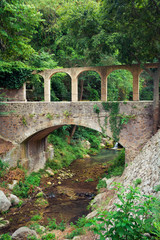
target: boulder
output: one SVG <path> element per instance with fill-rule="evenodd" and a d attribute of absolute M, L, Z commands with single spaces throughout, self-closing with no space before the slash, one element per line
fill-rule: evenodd
<path fill-rule="evenodd" d="M 21 227 L 15 231 L 12 235 L 12 238 L 15 240 L 25 240 L 29 239 L 26 237 L 30 236 L 33 236 L 38 237 L 36 232 L 35 231 L 30 229 L 27 227 Z"/>
<path fill-rule="evenodd" d="M 0 190 L 0 211 L 3 212 L 1 211 L 6 211 L 10 208 L 11 204 L 11 203 L 3 192 L 3 191 Z"/>
<path fill-rule="evenodd" d="M 20 201 L 20 200 L 16 195 L 10 194 L 8 198 L 8 199 L 11 203 L 13 205 L 17 205 Z"/>
<path fill-rule="evenodd" d="M 87 140 L 82 140 L 81 143 L 82 146 L 87 149 L 90 149 L 91 145 L 89 141 Z"/>
<path fill-rule="evenodd" d="M 107 196 L 107 192 L 102 192 L 104 193 L 100 193 L 97 195 L 96 196 L 92 201 L 91 204 L 92 208 L 96 203 L 96 206 L 100 207 L 104 201 L 105 201 Z"/>

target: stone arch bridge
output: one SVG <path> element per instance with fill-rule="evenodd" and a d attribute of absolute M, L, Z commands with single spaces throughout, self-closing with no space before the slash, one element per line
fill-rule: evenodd
<path fill-rule="evenodd" d="M 0 117 L 0 153 L 3 160 L 9 162 L 10 166 L 16 166 L 18 160 L 27 168 L 31 171 L 36 171 L 43 167 L 46 161 L 47 155 L 47 136 L 54 130 L 62 126 L 70 124 L 82 126 L 94 129 L 101 132 L 102 130 L 98 121 L 97 115 L 93 109 L 95 104 L 99 107 L 100 111 L 99 118 L 100 116 L 100 122 L 103 127 L 104 123 L 104 120 L 107 113 L 103 110 L 101 102 L 8 102 L 4 105 L 0 105 L 0 112 L 9 112 L 8 116 L 7 114 Z M 122 129 L 120 135 L 120 144 L 124 146 L 126 150 L 126 161 L 129 162 L 133 159 L 152 135 L 153 129 L 153 101 L 134 101 L 132 102 L 120 102 L 120 114 L 134 115 L 136 117 L 130 120 Z M 105 130 L 107 135 L 111 137 L 112 135 L 109 124 L 108 124 Z"/>

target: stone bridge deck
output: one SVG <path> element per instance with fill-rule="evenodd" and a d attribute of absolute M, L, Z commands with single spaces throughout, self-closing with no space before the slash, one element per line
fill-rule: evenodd
<path fill-rule="evenodd" d="M 43 167 L 46 160 L 46 138 L 52 131 L 64 125 L 72 124 L 87 127 L 102 132 L 101 128 L 98 122 L 97 114 L 93 110 L 95 104 L 100 108 L 100 119 L 101 125 L 104 125 L 104 120 L 107 113 L 103 109 L 101 102 L 85 102 L 80 102 L 9 102 L 5 105 L 0 105 L 0 112 L 10 112 L 10 114 L 5 116 L 0 116 L 0 150 L 1 156 L 4 160 L 9 161 L 11 166 L 15 166 L 18 159 L 21 159 L 22 164 L 29 168 L 31 170 L 37 170 L 41 167 Z M 120 144 L 126 148 L 126 161 L 131 161 L 137 154 L 143 146 L 153 134 L 153 101 L 135 101 L 133 102 L 120 102 L 120 114 L 135 115 L 135 119 L 131 119 L 128 124 L 125 125 L 121 131 L 120 136 Z M 106 134 L 111 137 L 112 137 L 109 124 L 106 126 Z"/>

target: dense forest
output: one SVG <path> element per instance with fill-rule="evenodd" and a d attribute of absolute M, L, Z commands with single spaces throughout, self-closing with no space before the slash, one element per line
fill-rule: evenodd
<path fill-rule="evenodd" d="M 160 32 L 159 21 L 159 5 L 158 1 L 115 1 L 105 0 L 101 1 L 91 0 L 68 1 L 58 0 L 23 0 L 19 2 L 18 0 L 2 0 L 0 4 L 0 12 L 1 16 L 0 25 L 0 83 L 1 87 L 12 88 L 20 88 L 25 80 L 35 87 L 31 97 L 28 93 L 28 100 L 43 100 L 43 82 L 39 75 L 30 75 L 33 70 L 39 71 L 44 69 L 86 66 L 96 66 L 137 63 L 158 62 L 160 50 L 159 45 Z M 108 100 L 132 100 L 132 76 L 128 71 L 118 70 L 110 74 L 108 81 Z M 92 71 L 80 74 L 79 81 L 79 100 L 93 100 L 95 101 L 100 99 L 100 80 L 98 74 Z M 52 101 L 70 100 L 70 79 L 68 75 L 61 73 L 54 76 L 51 81 L 52 91 L 51 95 Z M 147 72 L 141 73 L 140 90 L 140 100 L 153 100 L 153 73 Z"/>

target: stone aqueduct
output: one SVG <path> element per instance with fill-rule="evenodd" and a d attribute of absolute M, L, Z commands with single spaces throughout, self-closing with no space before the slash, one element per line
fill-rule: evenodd
<path fill-rule="evenodd" d="M 70 124 L 83 126 L 91 128 L 101 132 L 101 128 L 96 113 L 92 110 L 96 103 L 100 110 L 100 119 L 101 125 L 104 125 L 104 120 L 107 113 L 103 110 L 101 102 L 102 101 L 107 101 L 107 76 L 113 71 L 119 69 L 123 69 L 131 71 L 133 78 L 133 101 L 125 103 L 120 102 L 120 113 L 130 115 L 135 115 L 135 119 L 131 119 L 129 123 L 123 127 L 120 136 L 120 143 L 126 148 L 126 161 L 131 161 L 137 154 L 152 135 L 153 133 L 153 101 L 139 101 L 139 85 L 138 76 L 144 70 L 138 65 L 133 65 L 129 66 L 125 65 L 119 66 L 95 67 L 56 69 L 46 70 L 39 73 L 44 79 L 44 96 L 45 102 L 27 102 L 26 97 L 25 84 L 22 89 L 9 91 L 10 90 L 5 90 L 6 94 L 13 100 L 4 105 L 0 105 L 0 112 L 9 112 L 9 115 L 0 116 L 0 155 L 3 160 L 9 162 L 11 166 L 15 166 L 18 160 L 31 171 L 41 169 L 44 165 L 48 155 L 47 150 L 47 136 L 56 129 L 62 126 Z M 98 102 L 78 102 L 78 77 L 82 72 L 91 70 L 98 72 L 101 78 L 101 101 Z M 50 79 L 56 72 L 65 72 L 70 75 L 72 83 L 72 102 L 50 102 Z M 108 123 L 106 130 L 106 134 L 111 137 L 112 134 Z M 156 67 L 156 64 L 145 64 L 149 68 Z"/>

